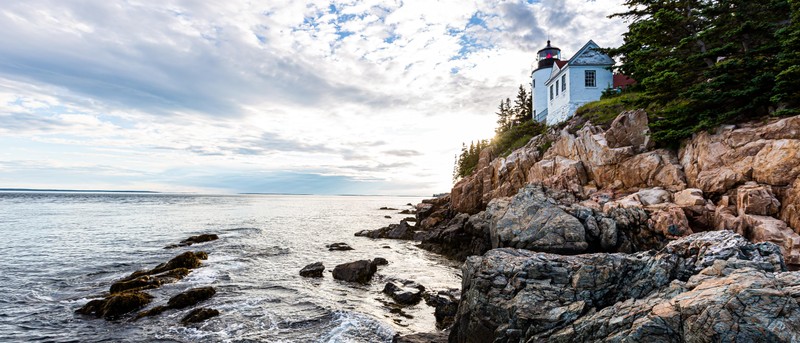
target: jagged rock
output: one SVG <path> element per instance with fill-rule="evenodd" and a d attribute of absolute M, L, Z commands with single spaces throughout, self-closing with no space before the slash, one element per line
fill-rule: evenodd
<path fill-rule="evenodd" d="M 490 234 L 493 248 L 500 247 L 512 247 L 538 251 L 565 253 L 579 253 L 585 251 L 588 247 L 583 226 L 579 220 L 556 205 L 552 199 L 547 197 L 541 187 L 532 185 L 526 187 L 513 197 L 504 213 L 496 213 L 490 228 Z"/>
<path fill-rule="evenodd" d="M 181 324 L 186 325 L 201 322 L 211 318 L 219 315 L 220 313 L 217 309 L 201 308 L 196 308 L 191 311 L 185 316 L 181 320 Z"/>
<path fill-rule="evenodd" d="M 588 181 L 588 177 L 581 161 L 571 160 L 560 156 L 556 156 L 552 158 L 543 159 L 534 164 L 528 174 L 528 180 L 537 180 L 546 187 L 562 189 L 578 194 L 583 194 L 583 187 Z"/>
<path fill-rule="evenodd" d="M 650 217 L 649 226 L 654 230 L 669 238 L 673 239 L 691 234 L 693 233 L 689 225 L 689 223 L 684 211 L 681 207 L 671 203 L 665 203 L 647 207 Z"/>
<path fill-rule="evenodd" d="M 755 123 L 721 127 L 716 133 L 701 132 L 696 134 L 684 144 L 679 153 L 680 160 L 686 174 L 689 186 L 702 189 L 706 194 L 724 194 L 735 186 L 748 181 L 755 181 L 773 186 L 785 186 L 793 182 L 800 173 L 800 117 L 796 116 L 773 121 L 767 124 Z"/>
<path fill-rule="evenodd" d="M 451 325 L 458 309 L 458 305 L 460 297 L 460 289 L 449 289 L 447 290 L 439 291 L 435 294 L 426 294 L 425 297 L 426 304 L 435 308 L 434 313 L 437 328 L 445 328 Z"/>
<path fill-rule="evenodd" d="M 771 187 L 763 185 L 759 185 L 754 182 L 749 182 L 737 188 L 737 208 L 739 215 L 750 214 L 764 216 L 771 216 L 777 214 L 780 207 L 780 203 L 773 195 Z"/>
<path fill-rule="evenodd" d="M 647 206 L 656 205 L 669 202 L 672 202 L 672 193 L 663 189 L 659 187 L 654 188 L 644 189 L 640 190 L 636 193 L 642 205 Z"/>
<path fill-rule="evenodd" d="M 333 270 L 333 277 L 336 279 L 351 282 L 366 283 L 370 280 L 377 270 L 377 266 L 369 260 L 359 260 L 353 262 L 337 265 Z"/>
<path fill-rule="evenodd" d="M 355 250 L 347 244 L 342 242 L 338 242 L 340 243 L 333 243 L 325 246 L 327 247 L 329 251 L 344 251 Z"/>
<path fill-rule="evenodd" d="M 323 273 L 325 268 L 322 262 L 316 262 L 311 264 L 307 265 L 300 270 L 299 274 L 304 277 L 323 277 Z"/>
<path fill-rule="evenodd" d="M 799 334 L 799 329 L 785 330 L 800 325 L 800 309 L 792 296 L 800 294 L 800 274 L 771 274 L 785 270 L 779 248 L 771 243 L 752 244 L 742 237 L 729 231 L 697 233 L 671 242 L 658 253 L 652 251 L 633 254 L 593 254 L 565 256 L 506 248 L 491 250 L 481 257 L 470 257 L 463 267 L 462 296 L 455 322 L 450 335 L 450 342 L 560 341 L 564 342 L 604 340 L 608 337 L 625 338 L 632 326 L 647 318 L 649 324 L 636 331 L 636 341 L 664 341 L 661 335 L 670 335 L 666 341 L 710 341 L 714 339 L 713 328 L 723 328 L 719 333 L 744 332 L 743 338 L 753 338 L 752 331 L 737 331 L 737 328 L 755 328 L 758 324 L 769 337 L 790 338 Z M 765 284 L 746 283 L 738 284 L 735 280 L 747 280 L 748 275 L 726 281 L 724 276 L 751 271 L 764 275 Z M 657 305 L 671 302 L 678 303 L 678 315 L 658 317 L 666 314 Z M 731 304 L 729 300 L 738 295 L 751 301 Z M 751 311 L 741 304 L 753 304 L 757 307 Z M 727 289 L 710 285 L 732 285 Z M 735 305 L 731 308 L 724 308 L 725 304 Z M 792 280 L 781 284 L 780 279 Z M 723 313 L 735 313 L 739 316 L 727 315 Z M 775 323 L 767 325 L 753 323 Z"/>
<path fill-rule="evenodd" d="M 109 295 L 103 299 L 92 300 L 75 312 L 86 315 L 94 315 L 99 318 L 101 317 L 107 320 L 114 320 L 126 314 L 137 310 L 145 306 L 151 302 L 153 297 L 146 293 L 133 291 L 135 292 L 128 292 L 116 293 Z"/>
<path fill-rule="evenodd" d="M 171 297 L 168 301 L 167 306 L 172 309 L 179 309 L 194 305 L 200 302 L 211 298 L 216 292 L 214 288 L 209 286 L 210 287 L 203 287 L 190 289 Z"/>
<path fill-rule="evenodd" d="M 688 188 L 684 190 L 677 192 L 673 195 L 674 201 L 675 204 L 682 207 L 700 206 L 704 206 L 706 203 L 705 199 L 704 199 L 702 190 L 695 188 Z"/>
<path fill-rule="evenodd" d="M 605 133 L 606 140 L 609 147 L 614 148 L 632 146 L 636 152 L 642 152 L 651 148 L 653 144 L 649 137 L 650 133 L 647 114 L 644 110 L 636 110 L 632 111 L 627 111 L 622 113 L 614 119 L 609 128 Z"/>
<path fill-rule="evenodd" d="M 800 233 L 800 178 L 798 178 L 786 191 L 782 201 L 783 206 L 781 207 L 780 218 L 787 223 L 790 227 L 794 228 L 794 231 Z"/>
<path fill-rule="evenodd" d="M 403 280 L 396 279 L 388 281 L 382 292 L 388 295 L 397 303 L 401 305 L 412 305 L 420 302 L 425 289 L 423 286 L 409 280 Z"/>
<path fill-rule="evenodd" d="M 789 228 L 783 221 L 767 216 L 749 215 L 745 215 L 742 220 L 747 227 L 745 236 L 753 242 L 770 242 L 778 245 L 783 253 L 784 258 L 787 264 L 796 265 L 800 264 L 800 236 Z"/>

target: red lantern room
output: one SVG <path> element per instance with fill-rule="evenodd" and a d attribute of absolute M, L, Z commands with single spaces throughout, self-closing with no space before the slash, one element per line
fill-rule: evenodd
<path fill-rule="evenodd" d="M 559 48 L 551 46 L 550 40 L 548 40 L 546 47 L 538 51 L 537 55 L 538 67 L 537 69 L 542 68 L 547 68 L 552 67 L 554 61 L 561 59 L 561 51 Z"/>

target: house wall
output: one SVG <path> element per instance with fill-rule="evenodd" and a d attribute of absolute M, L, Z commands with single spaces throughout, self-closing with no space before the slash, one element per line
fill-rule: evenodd
<path fill-rule="evenodd" d="M 605 89 L 612 87 L 613 83 L 613 76 L 611 71 L 602 66 L 568 66 L 563 73 L 567 75 L 567 88 L 566 92 L 559 91 L 559 95 L 552 100 L 548 102 L 549 109 L 546 121 L 548 125 L 553 125 L 564 121 L 573 116 L 579 107 L 584 104 L 589 102 L 598 100 Z M 596 74 L 596 87 L 585 87 L 585 71 L 587 70 L 595 70 Z M 556 80 L 561 80 L 560 74 L 558 78 L 553 80 L 552 85 L 555 85 Z M 549 95 L 549 84 L 548 86 L 548 97 Z"/>

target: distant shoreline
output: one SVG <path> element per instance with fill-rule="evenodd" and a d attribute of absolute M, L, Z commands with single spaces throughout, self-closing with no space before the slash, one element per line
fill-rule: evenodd
<path fill-rule="evenodd" d="M 373 197 L 392 197 L 415 198 L 425 198 L 425 196 L 417 195 L 391 195 L 369 194 L 322 194 L 300 193 L 282 193 L 260 192 L 252 192 L 234 193 L 226 194 L 222 193 L 218 194 L 190 193 L 160 192 L 156 191 L 130 190 L 87 190 L 65 189 L 47 189 L 25 188 L 0 188 L 0 193 L 5 192 L 21 192 L 60 193 L 107 193 L 130 194 L 174 194 L 197 195 L 234 196 L 232 195 L 275 195 L 298 196 L 331 196 L 354 197 L 360 196 Z"/>

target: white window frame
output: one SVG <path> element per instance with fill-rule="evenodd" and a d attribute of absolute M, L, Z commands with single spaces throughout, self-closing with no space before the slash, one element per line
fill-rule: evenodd
<path fill-rule="evenodd" d="M 588 88 L 597 88 L 596 72 L 595 70 L 585 70 L 585 87 Z"/>

